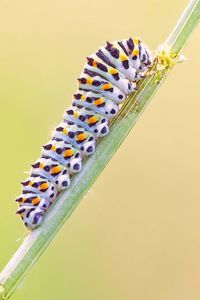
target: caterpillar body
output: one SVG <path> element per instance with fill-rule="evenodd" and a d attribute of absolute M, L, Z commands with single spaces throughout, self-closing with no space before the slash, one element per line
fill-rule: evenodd
<path fill-rule="evenodd" d="M 120 41 L 109 42 L 104 46 L 99 48 L 95 53 L 88 57 L 83 72 L 78 80 L 78 91 L 73 95 L 72 104 L 64 113 L 63 121 L 57 126 L 53 132 L 51 140 L 43 147 L 40 158 L 32 165 L 29 178 L 22 183 L 22 193 L 16 200 L 19 205 L 17 212 L 21 217 L 25 225 L 28 229 L 32 230 L 41 224 L 48 209 L 57 198 L 58 194 L 70 186 L 70 177 L 81 171 L 83 159 L 91 155 L 95 152 L 95 144 L 97 139 L 106 135 L 109 133 L 109 123 L 112 118 L 117 115 L 120 108 L 120 104 L 124 102 L 128 95 L 137 89 L 137 82 L 144 77 L 146 72 L 153 62 L 153 57 L 150 51 L 144 43 L 138 37 L 134 37 Z"/>

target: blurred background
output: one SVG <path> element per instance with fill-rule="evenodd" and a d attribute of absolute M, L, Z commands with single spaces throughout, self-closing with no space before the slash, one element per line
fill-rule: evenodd
<path fill-rule="evenodd" d="M 156 95 L 138 123 L 102 174 L 13 297 L 16 300 L 34 299 L 105 300 L 148 300 L 200 299 L 200 154 L 200 110 L 199 91 L 200 45 L 199 41 L 200 27 L 194 33 L 183 53 L 188 59 L 185 63 L 177 66 Z M 1 141 L 0 156 L 1 175 L 0 202 L 0 268 L 2 269 L 23 240 L 27 233 L 20 219 L 15 216 L 17 206 L 13 199 L 20 193 L 19 181 L 26 178 L 25 172 L 40 154 L 40 145 L 48 141 L 51 131 L 60 120 L 65 108 L 71 103 L 71 95 L 76 89 L 76 80 L 82 69 L 86 56 L 94 51 L 107 40 L 127 38 L 133 33 L 141 37 L 152 50 L 163 42 L 173 27 L 188 1 L 184 0 L 172 0 L 168 1 L 150 0 L 124 2 L 120 1 L 85 1 L 9 0 L 1 0 L 0 9 L 0 118 Z"/>

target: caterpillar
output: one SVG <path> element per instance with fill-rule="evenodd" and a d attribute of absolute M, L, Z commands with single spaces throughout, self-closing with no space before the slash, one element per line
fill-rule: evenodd
<path fill-rule="evenodd" d="M 153 60 L 153 55 L 141 39 L 134 36 L 130 38 L 119 41 L 109 42 L 104 46 L 99 48 L 96 52 L 88 57 L 82 73 L 78 80 L 78 89 L 72 98 L 72 105 L 65 111 L 62 122 L 57 126 L 53 132 L 51 140 L 43 146 L 40 158 L 33 164 L 30 172 L 30 176 L 22 183 L 22 193 L 16 200 L 19 205 L 17 213 L 21 218 L 28 229 L 33 230 L 41 224 L 48 209 L 56 200 L 59 193 L 70 187 L 70 178 L 82 170 L 82 161 L 95 152 L 95 144 L 98 138 L 106 136 L 109 132 L 109 127 L 110 121 L 118 112 L 122 104 L 130 93 L 134 92 L 137 88 L 138 81 L 145 76 L 146 72 L 152 64 Z"/>

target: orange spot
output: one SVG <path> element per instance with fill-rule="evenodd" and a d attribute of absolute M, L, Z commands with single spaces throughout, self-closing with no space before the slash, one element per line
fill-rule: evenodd
<path fill-rule="evenodd" d="M 117 74 L 119 72 L 114 68 L 110 68 L 109 73 L 113 75 Z"/>
<path fill-rule="evenodd" d="M 68 132 L 66 128 L 63 128 L 63 132 L 66 136 Z"/>
<path fill-rule="evenodd" d="M 94 101 L 95 106 L 98 106 L 104 103 L 105 103 L 104 99 L 100 98 L 96 100 L 95 99 L 95 103 Z"/>
<path fill-rule="evenodd" d="M 125 54 L 121 54 L 120 57 L 121 61 L 125 61 L 128 60 L 127 56 Z"/>
<path fill-rule="evenodd" d="M 85 133 L 82 133 L 78 135 L 77 138 L 78 141 L 82 141 L 86 139 L 87 137 Z"/>
<path fill-rule="evenodd" d="M 97 67 L 97 62 L 93 61 L 92 65 L 94 66 L 92 67 Z"/>
<path fill-rule="evenodd" d="M 74 153 L 74 151 L 70 149 L 68 151 L 67 149 L 64 153 L 64 157 L 71 157 Z"/>
<path fill-rule="evenodd" d="M 134 49 L 132 52 L 133 57 L 134 56 L 138 56 L 139 54 L 139 49 Z"/>
<path fill-rule="evenodd" d="M 48 189 L 49 185 L 46 181 L 44 184 L 43 182 L 40 186 L 40 190 L 44 190 Z"/>
<path fill-rule="evenodd" d="M 93 81 L 93 79 L 89 77 L 88 79 L 87 77 L 86 84 L 91 85 Z"/>
<path fill-rule="evenodd" d="M 41 200 L 37 197 L 35 197 L 32 201 L 33 206 L 34 205 L 37 205 L 40 201 Z"/>
<path fill-rule="evenodd" d="M 108 90 L 113 87 L 112 86 L 112 85 L 108 83 L 109 84 L 104 84 L 103 86 L 103 90 Z"/>
<path fill-rule="evenodd" d="M 81 100 L 85 100 L 86 98 L 85 94 L 84 96 L 83 94 L 81 97 Z"/>
<path fill-rule="evenodd" d="M 61 173 L 59 172 L 63 169 L 62 168 L 61 166 L 56 166 L 51 169 L 51 174 L 56 174 Z"/>
<path fill-rule="evenodd" d="M 31 181 L 30 180 L 28 185 L 31 186 L 32 186 L 33 182 Z"/>
<path fill-rule="evenodd" d="M 56 151 L 56 146 L 54 145 L 52 145 L 51 149 L 52 151 Z"/>
<path fill-rule="evenodd" d="M 137 45 L 138 47 L 139 41 L 140 40 L 136 37 L 134 37 L 133 41 L 136 47 Z"/>
<path fill-rule="evenodd" d="M 79 117 L 79 114 L 76 110 L 74 113 L 74 117 L 77 118 Z"/>
<path fill-rule="evenodd" d="M 98 120 L 96 116 L 93 116 L 88 119 L 88 124 L 93 124 L 97 122 Z"/>
<path fill-rule="evenodd" d="M 44 168 L 44 164 L 42 163 L 40 163 L 39 168 L 43 169 Z"/>

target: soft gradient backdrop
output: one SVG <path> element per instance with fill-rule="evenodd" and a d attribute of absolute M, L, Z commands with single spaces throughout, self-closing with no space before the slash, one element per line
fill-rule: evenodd
<path fill-rule="evenodd" d="M 184 64 L 177 66 L 155 97 L 136 126 L 102 174 L 13 297 L 14 300 L 66 300 L 112 300 L 178 300 L 200 300 L 200 118 L 199 84 L 200 54 L 200 27 L 192 36 L 184 53 L 188 59 Z M 27 234 L 19 218 L 15 216 L 16 205 L 14 199 L 20 192 L 19 181 L 25 178 L 30 165 L 40 154 L 40 145 L 47 141 L 53 128 L 61 119 L 64 110 L 70 103 L 72 94 L 76 88 L 76 79 L 81 71 L 86 56 L 94 51 L 107 40 L 122 39 L 134 33 L 142 37 L 153 50 L 166 38 L 186 5 L 188 0 L 172 0 L 168 1 L 150 0 L 136 1 L 78 0 L 74 1 L 60 0 L 55 1 L 39 0 L 1 0 L 0 7 L 0 128 L 1 132 L 0 163 L 1 168 L 0 209 L 0 268 L 4 266 Z"/>

